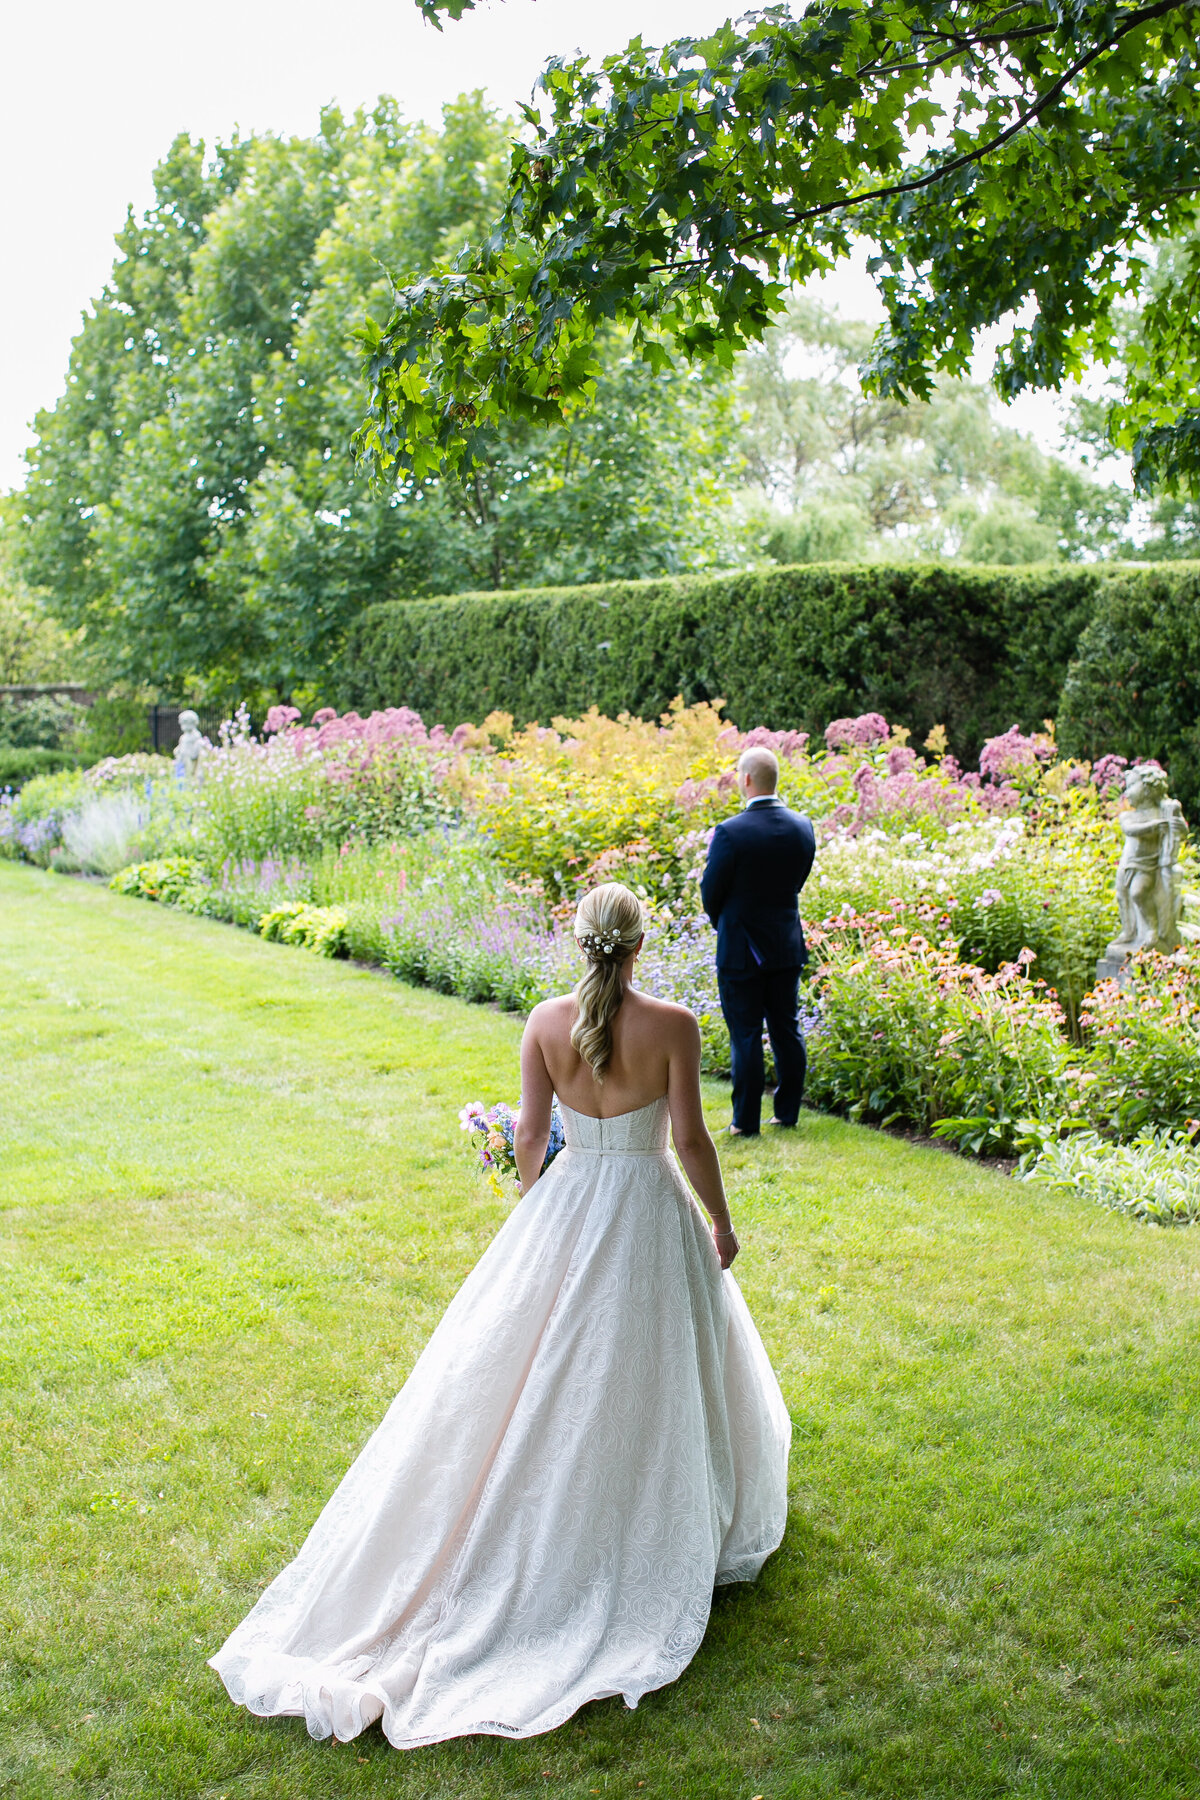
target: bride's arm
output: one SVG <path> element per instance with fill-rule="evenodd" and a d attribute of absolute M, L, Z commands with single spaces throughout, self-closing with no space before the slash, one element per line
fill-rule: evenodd
<path fill-rule="evenodd" d="M 540 1174 L 548 1145 L 552 1121 L 553 1085 L 544 1061 L 538 1035 L 540 1006 L 530 1014 L 523 1034 L 521 1048 L 521 1105 L 514 1135 L 514 1149 L 522 1193 L 527 1193 Z"/>
<path fill-rule="evenodd" d="M 728 1208 L 716 1147 L 704 1121 L 700 1087 L 701 1032 L 694 1017 L 680 1008 L 681 1015 L 675 1024 L 669 1061 L 668 1096 L 674 1146 L 685 1173 L 713 1223 L 714 1240 L 723 1270 L 730 1266 L 739 1249 Z"/>

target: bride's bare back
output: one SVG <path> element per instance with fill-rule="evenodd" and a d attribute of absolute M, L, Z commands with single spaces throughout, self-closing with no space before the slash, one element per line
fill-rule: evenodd
<path fill-rule="evenodd" d="M 637 1109 L 669 1093 L 671 1062 L 688 1061 L 689 1038 L 696 1032 L 695 1019 L 685 1008 L 649 997 L 627 987 L 620 1007 L 612 1022 L 612 1052 L 603 1083 L 597 1082 L 591 1069 L 569 1041 L 577 1010 L 573 996 L 565 995 L 540 1005 L 531 1017 L 527 1040 L 532 1035 L 556 1094 L 576 1111 L 607 1119 Z"/>
<path fill-rule="evenodd" d="M 521 1048 L 522 1100 L 515 1145 L 522 1184 L 527 1191 L 541 1166 L 548 1141 L 554 1095 L 573 1110 L 596 1118 L 611 1118 L 639 1109 L 667 1096 L 674 1144 L 684 1171 L 713 1222 L 722 1267 L 728 1267 L 737 1251 L 715 1146 L 704 1121 L 700 1085 L 700 1033 L 695 1017 L 687 1008 L 639 993 L 626 980 L 622 1002 L 612 1021 L 612 1051 L 602 1083 L 572 1045 L 570 1035 L 578 1012 L 573 994 L 538 1004 L 527 1021 Z"/>

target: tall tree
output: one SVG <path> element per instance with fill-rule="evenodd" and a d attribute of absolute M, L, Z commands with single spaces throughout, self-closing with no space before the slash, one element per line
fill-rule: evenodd
<path fill-rule="evenodd" d="M 1130 302 L 1115 314 L 1115 351 L 1100 383 L 1091 382 L 1089 394 L 1075 397 L 1067 409 L 1066 436 L 1088 462 L 1101 466 L 1112 454 L 1115 424 L 1118 432 L 1131 371 L 1142 371 L 1156 354 L 1164 303 L 1178 305 L 1174 336 L 1189 331 L 1194 298 L 1179 307 L 1179 295 L 1187 295 L 1200 246 L 1195 233 L 1182 240 L 1157 245 L 1138 304 Z M 1144 515 L 1139 539 L 1125 552 L 1132 557 L 1152 560 L 1195 559 L 1200 552 L 1200 487 L 1184 475 L 1166 481 L 1141 510 Z"/>
<path fill-rule="evenodd" d="M 359 452 L 379 468 L 470 467 L 502 416 L 552 419 L 595 378 L 595 336 L 604 320 L 624 319 L 655 368 L 673 355 L 724 360 L 763 333 L 794 282 L 826 269 L 865 236 L 887 315 L 866 366 L 878 393 L 927 399 L 938 373 L 964 374 L 980 331 L 1006 322 L 995 378 L 1002 394 L 1058 384 L 1113 349 L 1115 312 L 1146 276 L 1145 244 L 1186 230 L 1197 217 L 1200 159 L 1196 0 L 813 0 L 793 14 L 781 5 L 653 51 L 639 39 L 595 69 L 582 59 L 552 61 L 541 79 L 542 112 L 527 108 L 528 139 L 515 147 L 505 207 L 494 229 L 441 280 L 409 289 L 385 328 L 366 331 L 373 404 L 359 434 Z M 1200 480 L 1200 314 L 1190 301 L 1200 263 L 1191 261 L 1147 309 L 1146 354 L 1133 366 L 1112 423 L 1144 482 Z M 428 16 L 460 16 L 475 0 L 417 0 Z"/>
<path fill-rule="evenodd" d="M 18 572 L 15 548 L 20 536 L 20 518 L 16 495 L 0 496 L 0 686 L 78 681 L 86 678 L 88 668 L 75 635 L 65 632 L 46 607 L 45 596 L 31 589 Z"/>
<path fill-rule="evenodd" d="M 761 543 L 781 561 L 805 561 L 906 554 L 995 562 L 1090 558 L 1129 549 L 1125 531 L 1133 497 L 1118 485 L 1099 481 L 1077 464 L 1049 454 L 998 416 L 994 395 L 982 384 L 942 377 L 926 400 L 906 404 L 865 392 L 856 370 L 870 349 L 871 328 L 799 295 L 784 320 L 738 362 L 738 388 L 745 410 L 742 444 L 748 480 L 767 505 L 754 521 Z"/>
<path fill-rule="evenodd" d="M 703 373 L 658 382 L 613 329 L 600 350 L 599 404 L 544 434 L 518 420 L 498 435 L 491 460 L 466 487 L 432 478 L 373 493 L 355 469 L 348 444 L 362 404 L 354 331 L 365 313 L 383 321 L 392 307 L 392 279 L 408 280 L 455 254 L 484 228 L 501 202 L 511 128 L 471 95 L 447 107 L 440 132 L 406 122 L 389 99 L 350 120 L 330 109 L 314 138 L 258 137 L 219 147 L 210 161 L 201 146 L 180 138 L 157 174 L 157 201 L 143 220 L 126 223 L 112 280 L 75 342 L 66 396 L 41 418 L 25 496 L 27 568 L 69 625 L 82 627 L 111 672 L 179 695 L 316 692 L 353 613 L 380 594 L 660 572 L 712 558 L 721 537 L 716 471 L 729 449 L 729 384 Z"/>

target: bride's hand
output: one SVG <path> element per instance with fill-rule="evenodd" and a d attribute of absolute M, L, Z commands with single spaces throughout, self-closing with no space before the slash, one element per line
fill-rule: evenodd
<path fill-rule="evenodd" d="M 721 1267 L 723 1271 L 728 1269 L 739 1251 L 740 1246 L 735 1232 L 731 1229 L 725 1232 L 716 1231 L 714 1227 L 713 1236 Z"/>

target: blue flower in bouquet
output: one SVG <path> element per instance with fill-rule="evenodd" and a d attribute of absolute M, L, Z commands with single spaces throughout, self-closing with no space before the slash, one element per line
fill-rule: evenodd
<path fill-rule="evenodd" d="M 546 1156 L 540 1173 L 544 1173 L 554 1159 L 565 1146 L 565 1132 L 562 1117 L 556 1100 L 552 1105 L 551 1127 Z"/>
<path fill-rule="evenodd" d="M 516 1126 L 520 1105 L 519 1100 L 516 1109 L 503 1102 L 486 1109 L 480 1102 L 468 1102 L 458 1113 L 460 1128 L 470 1135 L 482 1170 L 496 1195 L 505 1198 L 501 1176 L 512 1175 L 519 1196 L 522 1188 L 517 1168 L 514 1144 Z M 565 1136 L 561 1115 L 556 1100 L 552 1106 L 551 1129 L 545 1158 L 540 1173 L 545 1171 L 564 1146 Z"/>

